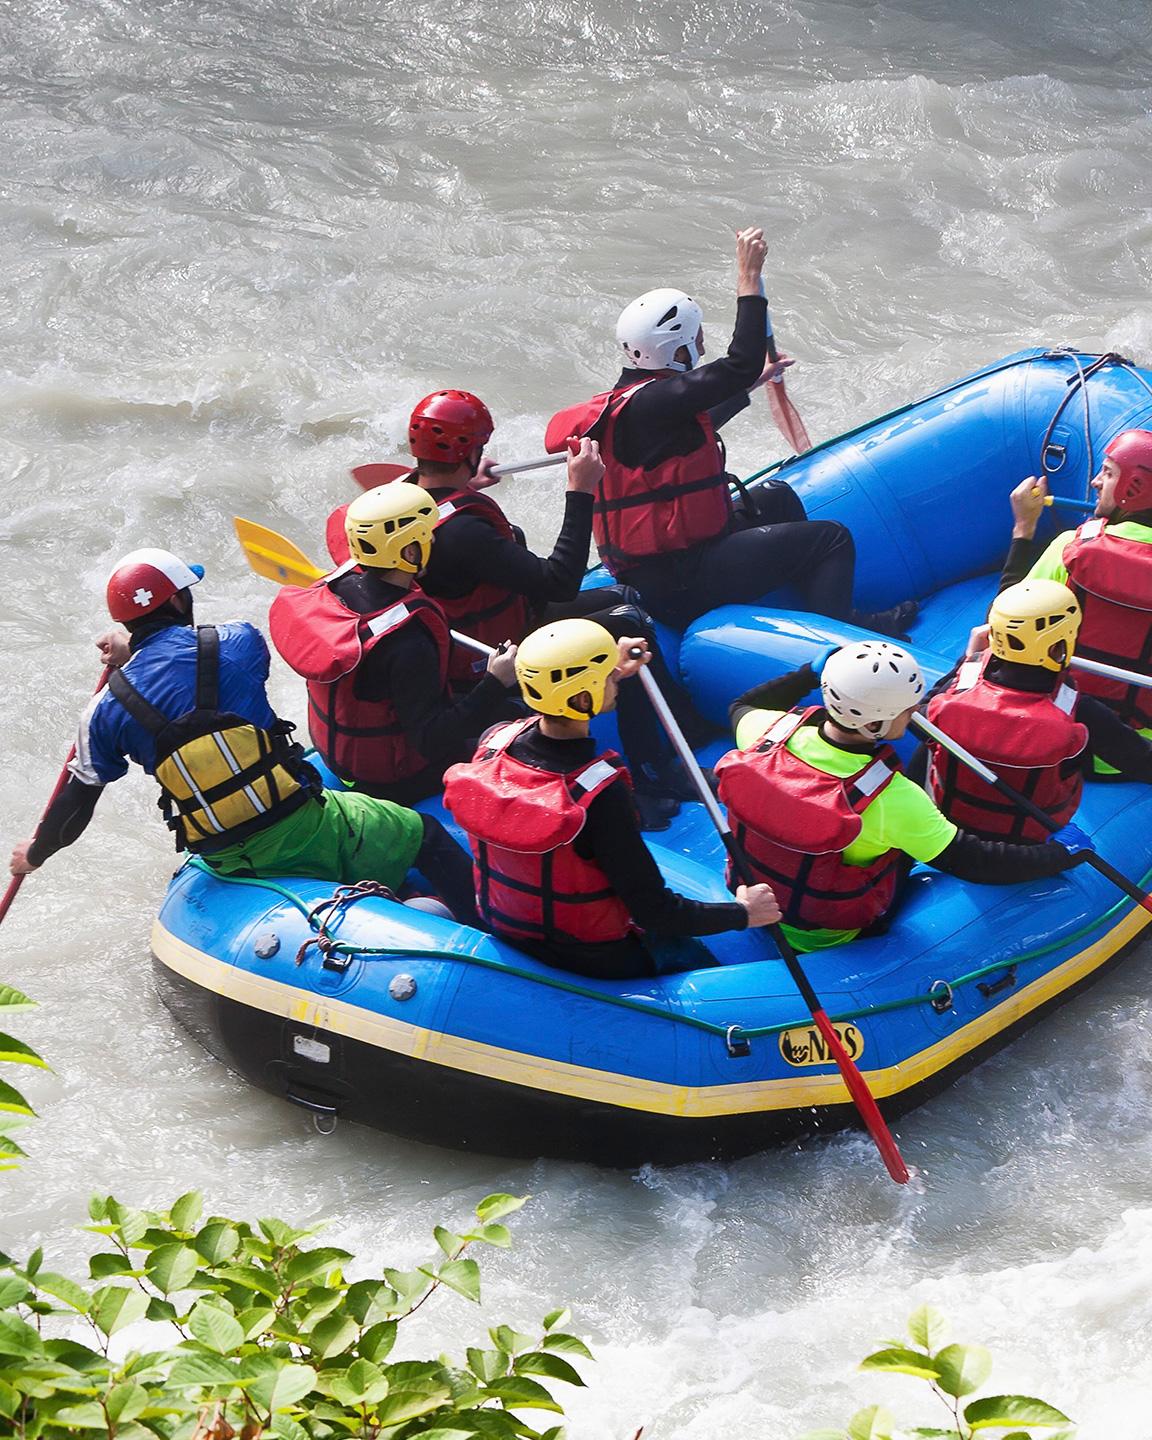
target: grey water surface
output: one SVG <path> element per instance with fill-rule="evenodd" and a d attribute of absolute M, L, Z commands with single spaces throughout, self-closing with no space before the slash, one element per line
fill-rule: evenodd
<path fill-rule="evenodd" d="M 726 0 L 637 4 L 590 0 L 410 0 L 0 0 L 0 631 L 1 839 L 30 834 L 96 672 L 104 577 L 119 552 L 162 543 L 206 564 L 202 615 L 263 621 L 271 592 L 243 566 L 229 523 L 237 512 L 273 525 L 319 554 L 325 514 L 350 493 L 349 466 L 397 454 L 412 401 L 445 384 L 478 389 L 495 413 L 501 459 L 537 453 L 547 417 L 612 378 L 614 315 L 641 288 L 680 284 L 704 304 L 710 349 L 722 351 L 732 312 L 731 233 L 762 222 L 771 233 L 770 285 L 780 342 L 800 360 L 790 388 L 814 438 L 829 435 L 1024 344 L 1070 342 L 1152 355 L 1149 177 L 1152 166 L 1152 17 L 1146 0 Z M 898 1127 L 918 1182 L 897 1192 L 865 1139 L 847 1136 L 737 1163 L 631 1174 L 449 1154 L 348 1127 L 323 1140 L 295 1110 L 244 1087 L 179 1031 L 152 993 L 147 932 L 174 857 L 139 776 L 109 793 L 88 836 L 28 882 L 3 930 L 0 978 L 33 993 L 42 1007 L 17 1027 L 55 1066 L 30 1084 L 41 1110 L 24 1171 L 0 1182 L 0 1246 L 48 1245 L 55 1269 L 79 1270 L 85 1194 L 95 1187 L 147 1205 L 200 1185 L 214 1210 L 330 1220 L 333 1237 L 373 1259 L 416 1260 L 433 1222 L 458 1218 L 488 1189 L 532 1192 L 511 1256 L 495 1255 L 487 1272 L 485 1317 L 525 1324 L 565 1300 L 599 1356 L 571 1409 L 574 1440 L 626 1437 L 647 1421 L 646 1440 L 790 1437 L 881 1397 L 914 1411 L 914 1381 L 855 1376 L 854 1362 L 926 1299 L 996 1351 L 1001 1386 L 1045 1395 L 1082 1422 L 1085 1440 L 1148 1435 L 1152 1304 L 1152 984 L 1147 951 Z M 549 545 L 561 511 L 560 483 L 552 472 L 505 482 L 501 500 L 539 545 Z M 729 429 L 732 464 L 745 472 L 782 452 L 760 401 Z M 482 1319 L 450 1298 L 411 1343 L 470 1342 Z M 302 719 L 301 686 L 277 666 L 275 700 Z"/>

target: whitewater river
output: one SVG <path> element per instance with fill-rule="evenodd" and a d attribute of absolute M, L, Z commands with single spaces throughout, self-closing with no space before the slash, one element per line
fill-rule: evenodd
<path fill-rule="evenodd" d="M 375 0 L 0 0 L 0 639 L 3 845 L 30 833 L 95 677 L 104 577 L 121 551 L 161 543 L 207 565 L 201 616 L 264 621 L 270 589 L 245 570 L 229 526 L 237 512 L 272 524 L 319 552 L 323 516 L 350 491 L 349 465 L 395 455 L 412 401 L 445 384 L 477 389 L 495 413 L 502 459 L 538 452 L 545 418 L 614 377 L 612 323 L 622 303 L 652 284 L 684 285 L 703 302 L 712 351 L 723 350 L 732 311 L 731 231 L 752 221 L 768 226 L 777 333 L 800 361 L 791 389 L 814 437 L 823 437 L 1025 344 L 1075 342 L 1151 358 L 1152 22 L 1146 0 L 717 0 L 523 0 Z M 88 836 L 28 882 L 3 930 L 0 975 L 42 1002 L 17 1029 L 49 1057 L 55 1074 L 31 1084 L 41 1110 L 24 1171 L 0 1182 L 3 1249 L 48 1245 L 57 1269 L 79 1269 L 85 1195 L 96 1187 L 146 1205 L 201 1185 L 215 1210 L 331 1220 L 333 1237 L 370 1257 L 416 1259 L 433 1222 L 455 1218 L 492 1188 L 531 1193 L 512 1258 L 495 1254 L 486 1279 L 487 1314 L 521 1324 L 565 1300 L 599 1356 L 571 1410 L 573 1440 L 627 1437 L 644 1420 L 646 1440 L 790 1437 L 881 1397 L 914 1409 L 915 1381 L 855 1376 L 854 1362 L 928 1298 L 996 1352 L 1001 1388 L 1043 1394 L 1082 1422 L 1085 1440 L 1150 1435 L 1152 1283 L 1152 986 L 1147 951 L 897 1128 L 920 1181 L 899 1193 L 857 1136 L 721 1165 L 634 1174 L 459 1156 L 347 1127 L 323 1140 L 296 1110 L 244 1087 L 179 1030 L 152 993 L 147 930 L 174 859 L 141 777 L 109 793 Z M 554 477 L 506 481 L 502 501 L 538 543 L 549 544 L 562 507 Z M 745 471 L 781 452 L 760 402 L 729 429 L 733 465 Z M 434 1322 L 449 1344 L 479 1333 L 472 1309 L 450 1297 Z M 277 667 L 275 700 L 301 719 L 301 686 Z"/>

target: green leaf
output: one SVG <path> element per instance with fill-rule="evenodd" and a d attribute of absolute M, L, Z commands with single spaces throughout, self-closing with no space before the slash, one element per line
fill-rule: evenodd
<path fill-rule="evenodd" d="M 98 1279 L 131 1274 L 134 1268 L 131 1259 L 117 1252 L 99 1252 L 89 1257 L 89 1270 L 91 1278 Z"/>
<path fill-rule="evenodd" d="M 109 1390 L 104 1398 L 104 1404 L 110 1419 L 117 1424 L 125 1424 L 139 1416 L 149 1403 L 148 1391 L 139 1383 L 127 1381 L 116 1384 Z"/>
<path fill-rule="evenodd" d="M 489 1195 L 480 1201 L 475 1212 L 479 1220 L 484 1223 L 496 1221 L 522 1208 L 529 1197 L 517 1197 L 503 1193 L 495 1193 Z"/>
<path fill-rule="evenodd" d="M 451 1257 L 461 1246 L 464 1242 L 461 1236 L 437 1224 L 433 1232 L 435 1241 L 445 1255 Z"/>
<path fill-rule="evenodd" d="M 571 1318 L 571 1312 L 566 1307 L 549 1312 L 544 1319 L 543 1324 L 544 1330 L 551 1330 L 558 1326 L 567 1324 Z"/>
<path fill-rule="evenodd" d="M 871 1406 L 860 1410 L 849 1420 L 848 1433 L 850 1440 L 892 1440 L 892 1432 L 895 1421 L 891 1414 L 883 1406 Z"/>
<path fill-rule="evenodd" d="M 489 1330 L 489 1334 L 495 1346 L 507 1354 L 511 1354 L 530 1349 L 535 1343 L 533 1337 L 516 1331 L 509 1326 L 501 1325 Z"/>
<path fill-rule="evenodd" d="M 984 1346 L 976 1345 L 950 1344 L 939 1351 L 935 1358 L 935 1364 L 938 1371 L 938 1385 L 946 1394 L 959 1398 L 971 1393 L 980 1387 L 992 1371 L 992 1356 Z"/>
<path fill-rule="evenodd" d="M 919 1351 L 901 1347 L 893 1347 L 874 1352 L 863 1360 L 858 1367 L 860 1370 L 902 1373 L 932 1381 L 937 1380 L 939 1372 L 936 1364 Z"/>
<path fill-rule="evenodd" d="M 500 1399 L 505 1406 L 543 1409 L 563 1414 L 562 1408 L 542 1385 L 526 1377 L 512 1376 L 494 1380 L 486 1388 L 486 1393 Z"/>
<path fill-rule="evenodd" d="M 144 1316 L 150 1298 L 146 1294 L 136 1289 L 119 1286 L 105 1286 L 95 1291 L 91 1298 L 89 1313 L 96 1326 L 103 1334 L 110 1336 Z"/>
<path fill-rule="evenodd" d="M 399 1298 L 406 1306 L 418 1298 L 428 1289 L 429 1283 L 427 1272 L 422 1270 L 407 1272 L 386 1268 L 383 1273 L 389 1285 L 396 1291 Z"/>
<path fill-rule="evenodd" d="M 38 1247 L 29 1258 L 24 1268 L 25 1275 L 30 1279 L 35 1276 L 41 1267 L 43 1262 L 43 1251 L 42 1247 Z"/>
<path fill-rule="evenodd" d="M 350 1348 L 359 1335 L 359 1329 L 355 1322 L 347 1315 L 335 1314 L 320 1322 L 307 1337 L 307 1343 L 314 1357 L 323 1360 L 342 1354 Z"/>
<path fill-rule="evenodd" d="M 22 1063 L 46 1070 L 50 1068 L 34 1049 L 26 1043 L 4 1033 L 0 1033 L 0 1060 L 12 1063 Z"/>
<path fill-rule="evenodd" d="M 259 1219 L 257 1223 L 262 1234 L 276 1247 L 285 1248 L 293 1245 L 315 1233 L 316 1227 L 301 1229 L 295 1229 L 282 1220 L 274 1217 Z"/>
<path fill-rule="evenodd" d="M 311 1391 L 317 1379 L 317 1372 L 308 1365 L 288 1363 L 273 1372 L 260 1377 L 248 1387 L 247 1392 L 254 1403 L 264 1412 L 273 1412 L 292 1406 Z"/>
<path fill-rule="evenodd" d="M 255 1266 L 221 1266 L 215 1272 L 215 1277 L 276 1301 L 280 1295 L 280 1287 L 274 1275 L 270 1272 Z"/>
<path fill-rule="evenodd" d="M 30 1292 L 28 1285 L 21 1279 L 15 1276 L 0 1277 L 0 1310 L 8 1309 L 22 1301 Z"/>
<path fill-rule="evenodd" d="M 288 1283 L 295 1285 L 322 1273 L 326 1273 L 354 1257 L 348 1251 L 334 1248 L 319 1248 L 296 1255 L 285 1267 L 284 1274 Z"/>
<path fill-rule="evenodd" d="M 160 1246 L 149 1254 L 145 1267 L 147 1278 L 165 1295 L 185 1289 L 198 1272 L 201 1260 L 197 1252 L 186 1245 L 178 1242 Z"/>
<path fill-rule="evenodd" d="M 542 1342 L 543 1348 L 547 1350 L 575 1354 L 590 1360 L 595 1358 L 586 1344 L 577 1337 L 561 1332 L 555 1332 L 545 1336 Z"/>
<path fill-rule="evenodd" d="M 474 1375 L 484 1382 L 489 1382 L 507 1374 L 508 1356 L 500 1350 L 487 1350 L 476 1348 L 469 1348 L 466 1353 L 469 1367 Z"/>
<path fill-rule="evenodd" d="M 930 1353 L 934 1352 L 948 1341 L 950 1326 L 944 1314 L 931 1305 L 926 1304 L 917 1308 L 910 1316 L 908 1322 L 908 1333 L 914 1343 Z"/>
<path fill-rule="evenodd" d="M 394 1345 L 397 1333 L 397 1323 L 393 1321 L 385 1321 L 370 1327 L 362 1336 L 357 1347 L 358 1354 L 373 1363 L 380 1364 L 390 1353 Z"/>
<path fill-rule="evenodd" d="M 276 1321 L 276 1311 L 272 1308 L 261 1306 L 254 1306 L 238 1312 L 236 1318 L 242 1329 L 246 1340 L 253 1340 L 265 1332 Z"/>
<path fill-rule="evenodd" d="M 80 1430 L 93 1429 L 107 1431 L 104 1413 L 97 1401 L 86 1401 L 81 1403 L 67 1406 L 56 1412 L 53 1418 L 56 1425 L 66 1425 L 69 1429 Z"/>
<path fill-rule="evenodd" d="M 282 1413 L 273 1417 L 268 1432 L 279 1440 L 310 1440 L 309 1432 L 298 1422 L 286 1414 Z"/>
<path fill-rule="evenodd" d="M 51 1272 L 39 1271 L 35 1279 L 36 1288 L 62 1301 L 80 1314 L 87 1313 L 90 1301 L 88 1293 L 78 1284 L 67 1277 Z"/>
<path fill-rule="evenodd" d="M 503 1224 L 494 1223 L 484 1225 L 476 1234 L 475 1238 L 485 1243 L 502 1248 L 509 1248 L 513 1242 L 510 1230 Z"/>
<path fill-rule="evenodd" d="M 376 1422 L 380 1428 L 396 1425 L 428 1413 L 441 1407 L 451 1398 L 449 1389 L 440 1386 L 428 1392 L 415 1390 L 397 1390 L 390 1393 L 376 1406 Z"/>
<path fill-rule="evenodd" d="M 191 1311 L 188 1323 L 190 1334 L 208 1348 L 220 1354 L 225 1354 L 238 1348 L 244 1341 L 244 1331 L 236 1318 L 212 1304 L 200 1302 Z"/>
<path fill-rule="evenodd" d="M 17 1356 L 28 1356 L 42 1353 L 42 1344 L 38 1331 L 17 1316 L 6 1312 L 0 1312 L 0 1355 Z"/>
<path fill-rule="evenodd" d="M 937 1427 L 915 1427 L 907 1431 L 907 1435 L 917 1437 L 917 1440 L 964 1440 L 955 1428 L 942 1429 Z"/>
<path fill-rule="evenodd" d="M 202 1194 L 198 1191 L 190 1191 L 179 1197 L 172 1206 L 170 1212 L 170 1220 L 172 1229 L 183 1232 L 189 1232 L 200 1218 L 202 1211 Z"/>
<path fill-rule="evenodd" d="M 445 1262 L 436 1273 L 440 1281 L 453 1290 L 474 1302 L 479 1303 L 480 1297 L 480 1269 L 476 1261 L 468 1258 Z"/>
<path fill-rule="evenodd" d="M 38 1002 L 31 999 L 13 986 L 5 984 L 0 984 L 0 1009 L 14 1012 L 36 1008 Z"/>
<path fill-rule="evenodd" d="M 118 1230 L 125 1245 L 134 1248 L 149 1228 L 149 1218 L 144 1212 L 120 1204 L 112 1197 L 108 1199 L 108 1215 L 115 1229 Z"/>
<path fill-rule="evenodd" d="M 964 1409 L 964 1418 L 973 1430 L 1021 1425 L 1049 1428 L 1070 1423 L 1067 1416 L 1044 1401 L 1026 1396 L 1008 1395 L 987 1397 L 972 1402 Z"/>
<path fill-rule="evenodd" d="M 238 1373 L 235 1366 L 218 1354 L 200 1352 L 183 1355 L 177 1359 L 168 1376 L 166 1384 L 174 1388 L 210 1387 L 214 1389 L 233 1386 L 237 1383 Z"/>
<path fill-rule="evenodd" d="M 179 1312 L 172 1302 L 156 1297 L 151 1297 L 146 1313 L 146 1319 L 159 1322 L 172 1322 L 177 1320 Z"/>
<path fill-rule="evenodd" d="M 36 1113 L 21 1093 L 14 1087 L 0 1079 L 0 1112 L 17 1115 L 32 1117 Z"/>
<path fill-rule="evenodd" d="M 571 1364 L 557 1355 L 536 1351 L 521 1355 L 514 1361 L 513 1370 L 515 1374 L 535 1374 L 562 1381 L 569 1384 L 582 1387 L 585 1383 L 579 1374 Z"/>
<path fill-rule="evenodd" d="M 235 1254 L 240 1245 L 240 1236 L 238 1230 L 229 1221 L 212 1221 L 205 1225 L 196 1236 L 193 1244 L 197 1253 L 210 1265 L 220 1264 Z"/>
<path fill-rule="evenodd" d="M 26 1157 L 26 1153 L 20 1145 L 9 1137 L 0 1133 L 0 1170 L 11 1170 L 17 1168 L 20 1158 Z"/>

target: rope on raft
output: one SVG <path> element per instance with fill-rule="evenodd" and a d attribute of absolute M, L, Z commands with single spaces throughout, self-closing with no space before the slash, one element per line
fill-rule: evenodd
<path fill-rule="evenodd" d="M 222 883 L 254 886 L 276 893 L 295 906 L 318 936 L 300 947 L 297 958 L 299 964 L 309 946 L 316 943 L 325 955 L 398 956 L 456 961 L 513 976 L 543 986 L 612 1006 L 699 1030 L 724 1040 L 729 1049 L 735 1043 L 779 1035 L 790 1030 L 810 1027 L 811 1016 L 760 1027 L 717 1024 L 689 1014 L 583 986 L 560 976 L 530 970 L 490 957 L 429 946 L 392 945 L 376 947 L 343 943 L 329 936 L 325 927 L 332 914 L 318 919 L 318 914 L 370 895 L 387 898 L 379 892 L 352 886 L 311 907 L 286 886 L 268 879 L 219 874 L 197 856 L 190 856 L 187 864 Z M 1120 899 L 1096 920 L 1070 935 L 1008 959 L 997 960 L 950 980 L 934 980 L 928 991 L 828 1016 L 834 1025 L 921 1005 L 930 1005 L 940 1010 L 941 995 L 950 998 L 953 992 L 993 974 L 1002 973 L 1087 936 L 1127 907 L 1128 902 Z M 1152 869 L 1138 881 L 1142 889 L 1152 884 Z"/>

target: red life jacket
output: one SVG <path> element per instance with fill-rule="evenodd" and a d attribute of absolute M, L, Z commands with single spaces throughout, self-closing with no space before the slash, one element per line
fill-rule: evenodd
<path fill-rule="evenodd" d="M 475 584 L 463 597 L 451 597 L 431 593 L 444 613 L 449 627 L 494 648 L 508 639 L 518 643 L 532 626 L 532 609 L 524 595 L 490 582 Z M 504 540 L 519 541 L 515 530 L 498 504 L 485 494 L 458 488 L 439 502 L 438 530 L 450 523 L 455 514 L 472 513 L 485 522 Z M 457 687 L 472 687 L 484 672 L 484 662 L 462 646 L 453 646 L 449 669 L 449 682 Z M 332 512 L 327 523 L 326 538 L 329 551 L 337 565 L 349 559 L 344 517 L 349 506 L 345 505 Z"/>
<path fill-rule="evenodd" d="M 861 834 L 861 816 L 884 790 L 901 767 L 894 751 L 886 744 L 861 757 L 860 769 L 845 777 L 822 771 L 789 751 L 785 742 L 818 710 L 811 708 L 783 716 L 752 749 L 730 751 L 716 763 L 720 798 L 727 807 L 732 828 L 758 878 L 771 885 L 788 924 L 806 928 L 863 929 L 881 917 L 891 905 L 895 891 L 899 850 L 890 849 L 865 866 L 846 864 L 841 853 Z M 734 888 L 734 879 L 729 866 L 729 886 Z"/>
<path fill-rule="evenodd" d="M 430 762 L 411 742 L 399 721 L 392 700 L 366 701 L 354 695 L 355 673 L 363 658 L 406 624 L 422 624 L 433 637 L 439 652 L 441 684 L 445 686 L 452 643 L 444 616 L 437 604 L 416 592 L 384 610 L 361 615 L 348 608 L 330 588 L 333 581 L 355 566 L 351 561 L 307 588 L 283 587 L 273 602 L 270 613 L 270 634 L 280 655 L 307 683 L 310 734 L 314 745 L 331 769 L 346 780 L 388 785 L 424 771 Z"/>
<path fill-rule="evenodd" d="M 528 728 L 539 723 L 537 716 L 499 726 L 485 737 L 471 762 L 452 766 L 445 775 L 444 804 L 468 835 L 473 854 L 479 913 L 495 932 L 510 939 L 550 943 L 596 943 L 617 941 L 636 931 L 629 912 L 598 863 L 581 857 L 572 844 L 583 828 L 589 804 L 612 783 L 631 784 L 628 772 L 614 751 L 603 752 L 594 762 L 562 775 L 540 769 L 507 755 L 508 746 Z"/>
<path fill-rule="evenodd" d="M 583 404 L 558 413 L 547 427 L 546 448 L 559 451 L 569 435 L 586 433 L 601 424 L 600 447 L 606 469 L 595 504 L 593 530 L 600 556 L 612 574 L 620 574 L 639 561 L 653 556 L 680 552 L 725 533 L 730 524 L 732 509 L 722 452 L 710 417 L 704 411 L 695 417 L 704 435 L 697 449 L 687 455 L 669 457 L 650 469 L 623 466 L 614 453 L 614 433 L 617 420 L 629 401 L 649 380 L 602 394 Z"/>
<path fill-rule="evenodd" d="M 1086 727 L 1074 719 L 1077 691 L 1068 681 L 1058 681 L 1054 691 L 1047 694 L 1021 691 L 987 681 L 984 673 L 992 657 L 962 665 L 953 685 L 930 701 L 928 718 L 1063 826 L 1073 817 L 1080 800 L 1084 779 L 1078 765 L 1065 773 L 1064 766 L 1084 750 L 1089 735 Z M 931 795 L 951 822 L 984 838 L 1029 843 L 1049 841 L 1051 835 L 940 746 L 929 742 Z"/>
<path fill-rule="evenodd" d="M 1076 653 L 1084 658 L 1145 673 L 1152 671 L 1152 544 L 1119 537 L 1109 530 L 1104 519 L 1094 519 L 1079 527 L 1061 555 L 1069 577 L 1067 582 L 1081 604 L 1083 618 L 1076 644 Z M 1077 678 L 1081 690 L 1108 703 L 1129 725 L 1139 729 L 1152 727 L 1152 691 L 1084 672 Z"/>

